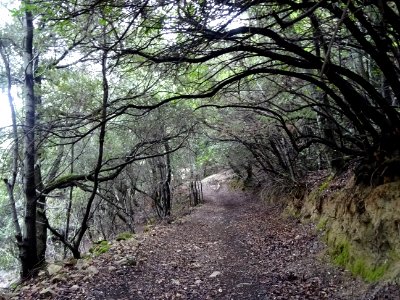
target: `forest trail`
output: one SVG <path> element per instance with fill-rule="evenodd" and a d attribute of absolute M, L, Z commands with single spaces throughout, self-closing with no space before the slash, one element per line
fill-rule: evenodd
<path fill-rule="evenodd" d="M 280 210 L 276 206 L 257 202 L 248 195 L 230 190 L 226 185 L 209 181 L 204 185 L 205 203 L 183 218 L 170 224 L 156 226 L 153 230 L 138 236 L 139 244 L 134 255 L 135 262 L 119 268 L 110 267 L 108 260 L 115 259 L 112 252 L 98 257 L 95 265 L 99 272 L 80 281 L 64 281 L 52 299 L 183 299 L 400 299 L 399 294 L 394 294 L 391 286 L 369 286 L 358 279 L 354 279 L 346 272 L 329 264 L 321 253 L 323 247 L 311 225 L 304 225 L 294 220 L 290 220 L 280 217 Z"/>

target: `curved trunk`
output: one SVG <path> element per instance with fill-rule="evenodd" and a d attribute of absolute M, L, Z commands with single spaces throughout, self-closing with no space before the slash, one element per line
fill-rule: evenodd
<path fill-rule="evenodd" d="M 11 179 L 3 179 L 6 186 L 10 205 L 12 213 L 12 217 L 15 230 L 15 234 L 18 245 L 22 242 L 22 233 L 20 225 L 18 218 L 16 203 L 14 196 L 14 189 L 16 182 L 18 172 L 19 152 L 19 142 L 17 124 L 16 113 L 11 92 L 12 80 L 11 74 L 10 63 L 9 59 L 5 51 L 5 48 L 0 39 L 0 55 L 3 61 L 5 67 L 7 82 L 7 95 L 11 113 L 12 125 L 12 170 Z"/>

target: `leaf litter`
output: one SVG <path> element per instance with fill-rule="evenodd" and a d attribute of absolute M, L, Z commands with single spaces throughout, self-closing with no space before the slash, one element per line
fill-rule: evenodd
<path fill-rule="evenodd" d="M 297 220 L 281 218 L 281 207 L 276 205 L 260 203 L 244 193 L 231 191 L 227 186 L 218 182 L 218 190 L 211 184 L 206 184 L 204 189 L 206 202 L 191 213 L 168 224 L 155 225 L 149 232 L 138 234 L 135 239 L 124 240 L 112 243 L 110 251 L 92 259 L 64 263 L 62 269 L 53 266 L 51 276 L 47 273 L 23 286 L 17 294 L 11 295 L 12 299 L 86 299 L 90 300 L 117 299 L 250 299 L 355 299 L 365 300 L 382 299 L 400 299 L 400 292 L 397 286 L 385 283 L 368 284 L 357 278 L 352 277 L 348 272 L 332 265 L 324 252 L 324 246 L 312 224 L 300 224 Z"/>

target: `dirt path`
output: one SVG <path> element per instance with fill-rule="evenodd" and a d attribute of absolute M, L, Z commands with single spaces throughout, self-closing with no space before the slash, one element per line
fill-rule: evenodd
<path fill-rule="evenodd" d="M 229 191 L 226 186 L 220 186 L 217 192 L 216 186 L 208 186 L 205 191 L 206 203 L 195 209 L 193 213 L 172 224 L 158 227 L 153 231 L 143 236 L 135 256 L 135 263 L 117 269 L 107 267 L 104 262 L 97 263 L 98 274 L 85 279 L 85 283 L 76 288 L 65 287 L 64 292 L 59 292 L 55 299 L 212 299 L 400 299 L 400 294 L 394 294 L 390 286 L 372 287 L 350 277 L 348 273 L 330 265 L 322 259 L 320 254 L 322 247 L 310 225 L 303 225 L 294 220 L 281 219 L 279 210 L 272 205 L 268 206 L 258 203 L 247 196 Z"/>

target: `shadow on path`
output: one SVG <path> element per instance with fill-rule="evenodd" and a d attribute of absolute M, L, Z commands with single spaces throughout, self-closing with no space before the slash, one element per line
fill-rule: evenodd
<path fill-rule="evenodd" d="M 272 205 L 261 204 L 248 195 L 232 191 L 223 182 L 211 183 L 207 181 L 204 188 L 205 196 L 205 203 L 186 216 L 170 225 L 157 227 L 143 236 L 136 259 L 137 265 L 122 268 L 111 272 L 105 268 L 87 282 L 84 299 L 248 299 L 400 299 L 397 294 L 388 295 L 380 294 L 359 280 L 350 277 L 348 273 L 340 270 L 320 258 L 322 246 L 310 225 L 303 225 L 294 220 L 281 219 L 279 209 Z M 57 299 L 72 299 L 61 296 Z"/>

